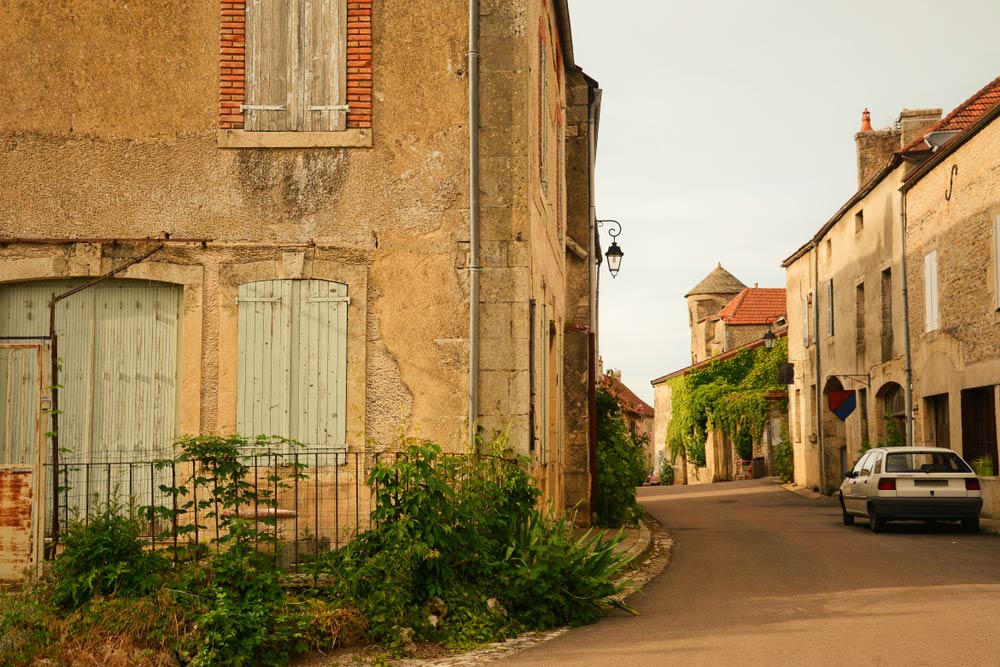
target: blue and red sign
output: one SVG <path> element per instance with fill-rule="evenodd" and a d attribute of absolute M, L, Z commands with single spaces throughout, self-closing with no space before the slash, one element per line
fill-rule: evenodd
<path fill-rule="evenodd" d="M 828 393 L 829 401 L 829 406 L 832 412 L 842 421 L 846 421 L 847 417 L 855 410 L 857 405 L 856 392 L 853 390 L 832 390 Z"/>

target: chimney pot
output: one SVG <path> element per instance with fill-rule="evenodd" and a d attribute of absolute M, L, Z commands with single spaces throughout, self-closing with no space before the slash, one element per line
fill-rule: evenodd
<path fill-rule="evenodd" d="M 870 120 L 870 112 L 866 107 L 862 114 L 862 122 L 860 132 L 868 132 L 873 130 Z"/>

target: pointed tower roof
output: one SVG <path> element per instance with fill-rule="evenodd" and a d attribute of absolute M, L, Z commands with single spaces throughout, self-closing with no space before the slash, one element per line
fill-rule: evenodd
<path fill-rule="evenodd" d="M 726 270 L 719 263 L 715 269 L 685 295 L 685 298 L 695 295 L 712 294 L 737 294 L 748 287 Z"/>

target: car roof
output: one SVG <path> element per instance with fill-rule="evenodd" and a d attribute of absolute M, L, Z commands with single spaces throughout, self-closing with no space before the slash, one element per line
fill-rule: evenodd
<path fill-rule="evenodd" d="M 885 447 L 871 448 L 873 449 L 891 453 L 936 452 L 948 452 L 958 454 L 954 450 L 947 448 L 920 446 L 909 447 L 905 446 L 900 446 L 898 447 Z"/>

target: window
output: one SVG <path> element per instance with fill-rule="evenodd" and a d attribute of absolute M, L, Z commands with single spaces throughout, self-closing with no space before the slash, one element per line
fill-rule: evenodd
<path fill-rule="evenodd" d="M 859 283 L 856 287 L 856 352 L 858 357 L 863 358 L 865 350 L 865 330 L 866 326 L 865 317 L 865 307 L 866 309 L 864 283 Z"/>
<path fill-rule="evenodd" d="M 994 474 L 998 469 L 997 429 L 995 405 L 995 385 L 961 390 L 961 406 L 962 456 L 971 463 L 979 459 L 987 459 L 991 461 Z"/>
<path fill-rule="evenodd" d="M 315 447 L 342 447 L 346 445 L 346 351 L 348 294 L 346 285 L 320 280 L 274 280 L 241 284 L 238 293 L 238 384 L 237 429 L 243 436 L 263 434 L 287 437 Z"/>
<path fill-rule="evenodd" d="M 832 258 L 832 239 L 827 239 L 825 243 L 825 249 L 826 259 L 829 260 Z"/>
<path fill-rule="evenodd" d="M 548 83 L 547 60 L 547 44 L 543 35 L 539 42 L 539 66 L 538 77 L 539 105 L 538 109 L 539 127 L 539 180 L 543 191 L 547 191 L 548 128 Z"/>
<path fill-rule="evenodd" d="M 831 278 L 827 283 L 827 334 L 830 338 L 835 334 L 834 322 L 834 286 Z"/>
<path fill-rule="evenodd" d="M 801 313 L 802 321 L 801 326 L 803 347 L 808 347 L 810 343 L 810 328 L 811 312 L 812 308 L 811 303 L 811 293 L 807 292 L 802 296 L 802 308 Z"/>
<path fill-rule="evenodd" d="M 347 117 L 347 92 L 345 4 L 342 0 L 246 0 L 245 102 L 241 107 L 244 114 L 244 129 L 250 131 L 285 131 L 328 132 L 345 130 Z"/>
<path fill-rule="evenodd" d="M 924 267 L 925 316 L 926 331 L 930 332 L 939 328 L 939 312 L 938 279 L 936 255 L 936 250 L 933 250 L 925 256 Z"/>
<path fill-rule="evenodd" d="M 864 227 L 864 214 L 863 210 L 859 210 L 854 216 L 855 222 L 855 234 L 859 234 L 863 231 Z"/>
<path fill-rule="evenodd" d="M 994 308 L 1000 311 L 1000 214 L 994 219 L 993 230 L 993 247 L 994 299 Z"/>
<path fill-rule="evenodd" d="M 887 361 L 893 358 L 893 334 L 892 311 L 892 288 L 891 269 L 886 268 L 881 274 L 881 343 L 882 361 Z"/>

